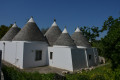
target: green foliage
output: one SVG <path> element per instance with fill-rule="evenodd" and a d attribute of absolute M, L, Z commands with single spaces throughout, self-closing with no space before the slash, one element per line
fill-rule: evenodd
<path fill-rule="evenodd" d="M 2 38 L 9 29 L 11 27 L 4 26 L 6 25 L 1 25 L 0 28 L 0 40 Z"/>
<path fill-rule="evenodd" d="M 41 74 L 37 72 L 25 72 L 18 69 L 12 67 L 8 67 L 4 65 L 3 65 L 2 69 L 5 79 L 6 80 L 120 80 L 120 69 L 115 69 L 115 71 L 112 71 L 111 66 L 111 64 L 107 64 L 107 65 L 99 67 L 91 71 L 84 71 L 81 73 L 66 74 L 64 77 L 57 74 L 50 73 L 48 74 Z"/>
<path fill-rule="evenodd" d="M 16 69 L 11 67 L 3 66 L 2 69 L 4 75 L 4 79 L 7 80 L 17 80 L 15 79 L 20 80 L 22 80 L 20 79 L 24 80 L 24 78 L 22 74 L 21 76 L 21 72 L 16 70 Z"/>
<path fill-rule="evenodd" d="M 107 31 L 107 35 L 105 37 L 98 41 L 94 41 L 92 44 L 93 47 L 97 47 L 98 49 L 98 51 L 100 55 L 105 57 L 106 59 L 111 61 L 112 65 L 113 66 L 111 66 L 114 71 L 116 68 L 120 68 L 119 66 L 120 64 L 120 18 L 116 19 L 114 19 L 111 15 L 104 23 L 104 25 L 103 25 L 101 30 L 99 31 L 102 32 Z"/>
<path fill-rule="evenodd" d="M 112 66 L 113 71 L 115 69 L 119 66 L 120 62 L 120 20 L 118 19 L 114 19 L 111 17 L 109 17 L 108 20 L 106 20 L 104 24 L 103 29 L 105 28 L 106 29 L 107 27 L 108 31 L 108 32 L 104 39 L 101 40 L 101 41 L 103 45 L 103 46 L 102 49 L 103 47 L 103 52 L 105 57 L 111 60 Z"/>
<path fill-rule="evenodd" d="M 34 73 L 21 71 L 20 70 L 12 67 L 8 67 L 4 65 L 3 64 L 2 70 L 4 75 L 4 79 L 7 80 L 54 80 L 55 76 L 56 75 L 51 73 L 49 74 L 41 74 L 37 72 L 32 72 Z"/>
<path fill-rule="evenodd" d="M 69 74 L 67 75 L 66 76 L 66 80 L 89 80 L 90 79 L 89 76 L 84 74 L 85 75 L 79 74 Z"/>
<path fill-rule="evenodd" d="M 96 37 L 99 37 L 99 32 L 100 32 L 99 28 L 94 26 L 93 27 L 89 27 L 83 26 L 85 27 L 81 27 L 80 29 L 83 33 L 83 34 L 86 38 L 92 42 L 96 40 Z"/>
<path fill-rule="evenodd" d="M 116 69 L 115 71 L 112 71 L 111 66 L 111 64 L 107 64 L 107 65 L 99 67 L 91 71 L 86 71 L 88 72 L 84 71 L 82 73 L 72 74 L 67 74 L 66 76 L 67 80 L 120 80 L 120 69 Z"/>
<path fill-rule="evenodd" d="M 41 31 L 44 35 L 45 34 L 49 28 L 42 28 Z"/>
<path fill-rule="evenodd" d="M 12 26 L 13 24 L 8 25 L 10 26 L 1 25 L 0 28 L 0 39 L 3 37 Z"/>
<path fill-rule="evenodd" d="M 103 26 L 102 27 L 101 32 L 106 31 L 104 30 L 109 30 L 114 23 L 114 20 L 112 16 L 111 15 L 108 19 L 108 20 L 105 21 Z"/>

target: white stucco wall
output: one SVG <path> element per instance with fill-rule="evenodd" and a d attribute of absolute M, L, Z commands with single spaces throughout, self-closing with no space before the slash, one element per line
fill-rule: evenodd
<path fill-rule="evenodd" d="M 50 52 L 53 52 L 54 48 L 52 47 L 48 47 L 48 55 L 49 65 L 52 66 L 53 66 L 53 59 L 50 59 Z"/>
<path fill-rule="evenodd" d="M 95 64 L 98 65 L 99 64 L 99 60 L 97 48 L 93 48 L 94 55 L 95 59 Z"/>
<path fill-rule="evenodd" d="M 16 49 L 16 44 L 11 42 L 7 42 L 6 44 L 5 42 L 5 50 L 3 58 L 4 60 L 14 65 L 15 65 L 15 61 Z"/>
<path fill-rule="evenodd" d="M 4 44 L 12 42 L 10 41 L 0 41 L 0 50 L 2 50 L 2 60 L 4 60 L 5 48 Z"/>
<path fill-rule="evenodd" d="M 8 62 L 16 66 L 17 67 L 21 68 L 21 69 L 29 67 L 35 67 L 39 66 L 48 65 L 48 44 L 44 42 L 35 42 L 19 41 L 15 41 L 9 42 L 10 41 L 6 42 L 5 43 L 5 50 L 4 47 L 3 42 L 0 42 L 0 50 L 2 50 L 4 54 L 3 55 L 3 59 Z M 35 51 L 38 50 L 42 50 L 43 54 L 42 55 L 42 61 L 35 61 Z"/>
<path fill-rule="evenodd" d="M 3 48 L 3 44 L 0 40 L 0 50 L 4 49 Z"/>
<path fill-rule="evenodd" d="M 33 67 L 42 66 L 48 65 L 48 44 L 45 42 L 25 42 L 24 45 L 24 53 L 23 66 L 25 68 Z M 42 60 L 36 61 L 35 60 L 36 50 L 42 50 Z"/>
<path fill-rule="evenodd" d="M 68 70 L 71 71 L 73 71 L 72 60 L 71 52 L 71 48 L 67 47 L 69 48 L 65 47 L 55 47 L 51 48 L 53 47 L 48 47 L 49 63 L 49 65 L 55 67 Z M 50 58 L 50 52 L 53 52 L 53 58 L 51 61 Z"/>
<path fill-rule="evenodd" d="M 86 68 L 87 66 L 86 60 L 85 49 L 81 49 L 75 48 L 73 49 L 71 49 L 72 55 L 72 60 L 73 66 L 73 70 L 78 70 L 82 68 Z"/>
<path fill-rule="evenodd" d="M 20 68 L 23 69 L 23 58 L 24 46 L 24 42 L 22 41 L 13 41 L 15 42 L 12 42 L 16 44 L 16 48 L 15 61 L 15 65 Z"/>
<path fill-rule="evenodd" d="M 0 49 L 2 52 L 2 60 L 3 58 L 3 44 L 0 40 Z"/>
<path fill-rule="evenodd" d="M 91 66 L 95 66 L 96 65 L 95 62 L 95 56 L 93 50 L 93 48 L 88 48 L 86 49 L 87 53 L 88 62 L 89 68 Z M 89 55 L 91 55 L 91 59 L 89 59 Z"/>
<path fill-rule="evenodd" d="M 23 68 L 23 66 L 22 65 L 24 65 L 22 64 L 23 63 L 23 44 L 24 44 L 24 42 L 5 42 L 5 50 L 3 51 L 5 53 L 3 54 L 3 60 L 4 60 L 16 66 L 16 67 Z M 5 51 L 5 52 L 4 51 Z"/>

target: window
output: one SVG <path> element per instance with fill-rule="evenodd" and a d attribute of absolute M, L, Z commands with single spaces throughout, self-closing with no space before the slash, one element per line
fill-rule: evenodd
<path fill-rule="evenodd" d="M 89 55 L 89 61 L 91 59 L 91 55 Z"/>
<path fill-rule="evenodd" d="M 53 52 L 50 52 L 50 59 L 54 58 L 53 57 Z"/>
<path fill-rule="evenodd" d="M 38 60 L 42 60 L 42 51 L 40 50 L 36 50 L 35 60 L 38 61 Z"/>

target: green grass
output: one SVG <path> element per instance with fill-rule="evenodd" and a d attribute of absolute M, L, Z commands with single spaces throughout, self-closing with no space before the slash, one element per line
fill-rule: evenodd
<path fill-rule="evenodd" d="M 116 69 L 115 71 L 112 71 L 111 66 L 111 64 L 108 64 L 103 66 L 93 69 L 95 70 L 90 71 L 86 71 L 88 72 L 84 71 L 82 73 L 70 74 L 66 75 L 67 80 L 120 80 L 120 69 Z"/>

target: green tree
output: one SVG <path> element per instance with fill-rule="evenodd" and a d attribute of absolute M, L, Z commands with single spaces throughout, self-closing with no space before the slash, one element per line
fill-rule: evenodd
<path fill-rule="evenodd" d="M 120 62 L 120 18 L 118 19 L 114 19 L 110 16 L 108 19 L 108 20 L 105 21 L 103 26 L 102 31 L 107 30 L 108 30 L 107 35 L 101 40 L 103 47 L 103 52 L 105 57 L 111 60 L 112 66 L 112 68 L 113 70 L 119 66 Z"/>
<path fill-rule="evenodd" d="M 41 31 L 44 35 L 45 34 L 49 28 L 42 28 Z"/>
<path fill-rule="evenodd" d="M 109 20 L 105 20 L 104 25 L 102 27 L 101 32 L 108 30 L 109 31 L 110 30 L 112 25 L 114 24 L 114 20 L 112 16 L 111 16 L 107 19 Z"/>
<path fill-rule="evenodd" d="M 92 42 L 96 40 L 96 37 L 99 37 L 99 32 L 100 32 L 99 28 L 94 26 L 93 27 L 89 27 L 83 26 L 85 27 L 81 27 L 80 29 L 83 33 L 83 34 L 88 40 Z"/>
<path fill-rule="evenodd" d="M 0 28 L 0 39 L 5 35 L 7 31 L 11 28 L 12 24 L 9 26 L 10 27 L 3 25 L 1 25 Z"/>

